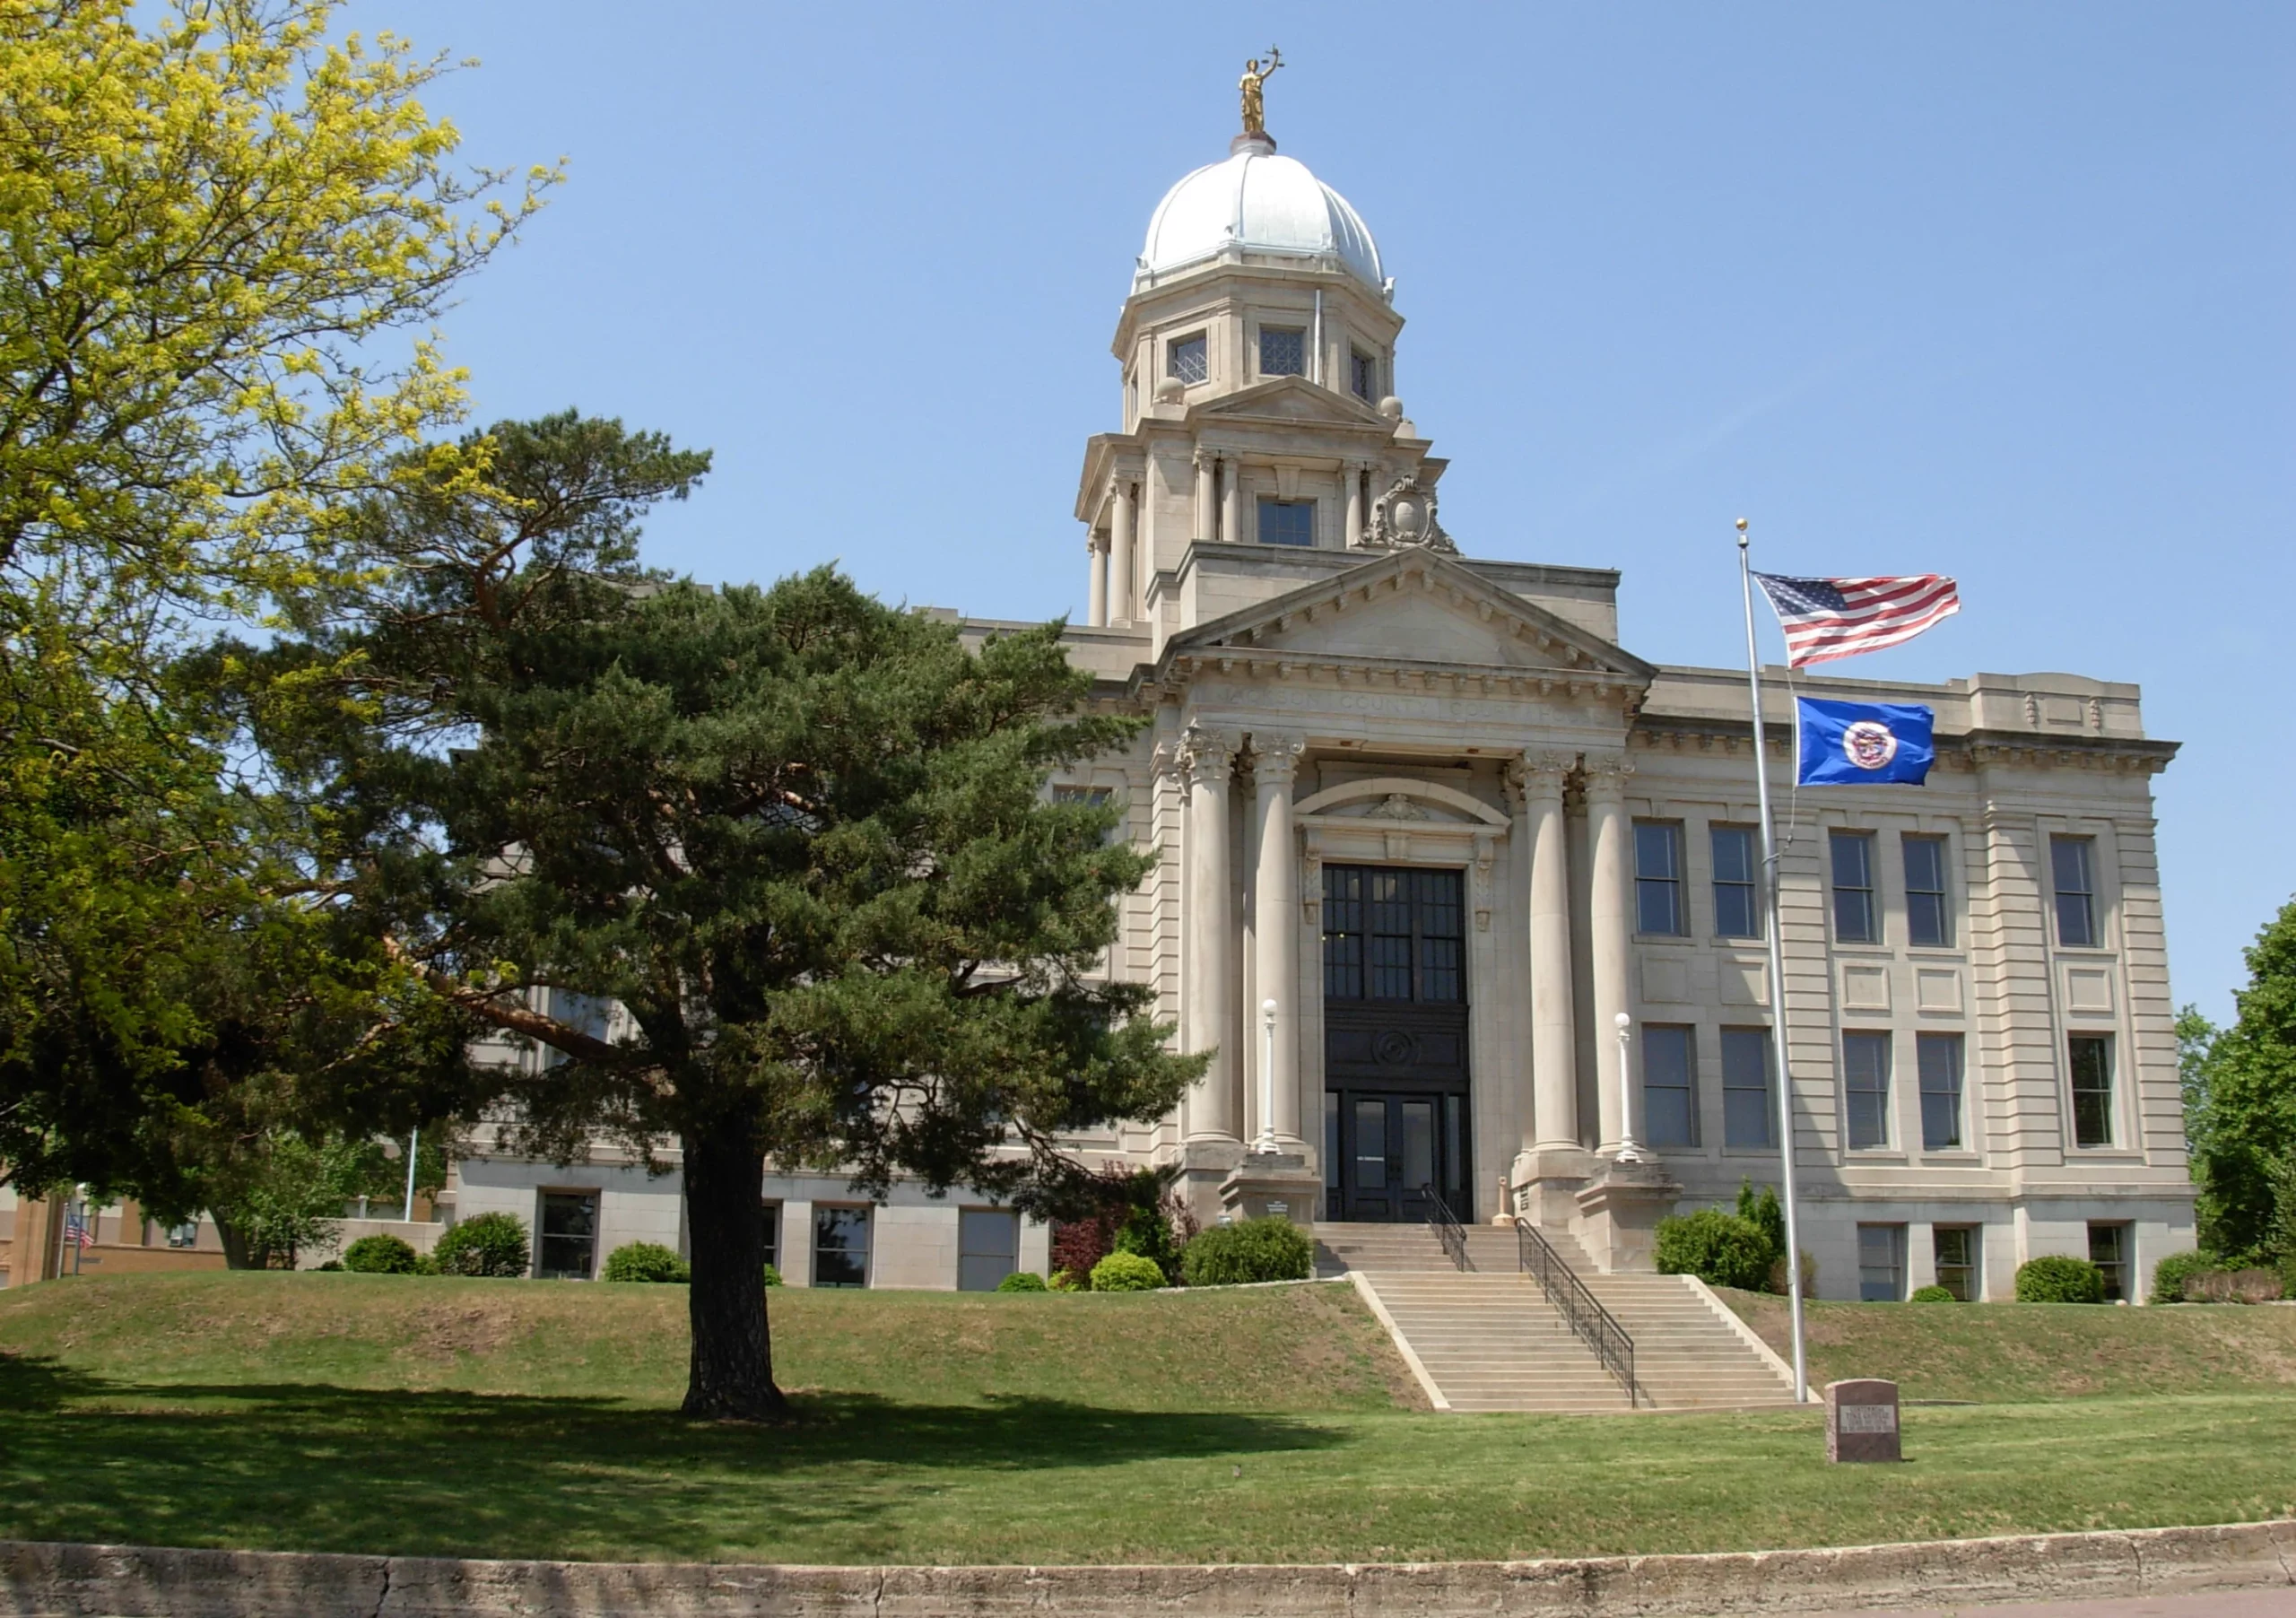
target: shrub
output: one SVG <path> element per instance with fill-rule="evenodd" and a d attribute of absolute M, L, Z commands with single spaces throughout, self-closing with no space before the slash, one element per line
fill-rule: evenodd
<path fill-rule="evenodd" d="M 1166 1284 L 1163 1271 L 1152 1259 L 1133 1253 L 1111 1252 L 1096 1265 L 1091 1274 L 1091 1289 L 1097 1292 L 1137 1292 L 1160 1289 Z"/>
<path fill-rule="evenodd" d="M 1785 1258 L 1781 1253 L 1772 1259 L 1768 1274 L 1766 1291 L 1779 1296 L 1789 1296 L 1789 1280 Z M 1805 1249 L 1801 1255 L 1801 1279 L 1803 1294 L 1806 1299 L 1818 1296 L 1818 1266 L 1813 1255 Z"/>
<path fill-rule="evenodd" d="M 469 1276 L 520 1277 L 528 1274 L 531 1256 L 525 1224 L 513 1214 L 497 1212 L 479 1214 L 453 1226 L 440 1236 L 432 1252 L 441 1274 Z"/>
<path fill-rule="evenodd" d="M 1692 1274 L 1709 1284 L 1759 1291 L 1768 1278 L 1774 1255 L 1767 1235 L 1751 1221 L 1719 1209 L 1705 1209 L 1688 1215 L 1662 1218 L 1656 1226 L 1655 1263 L 1660 1274 Z"/>
<path fill-rule="evenodd" d="M 2234 1271 L 2209 1269 L 2190 1274 L 2186 1278 L 2184 1295 L 2189 1300 L 2200 1302 L 2259 1303 L 2277 1300 L 2284 1294 L 2282 1275 L 2271 1269 L 2249 1268 Z"/>
<path fill-rule="evenodd" d="M 341 1273 L 346 1268 L 341 1259 L 330 1259 L 316 1266 L 316 1271 L 323 1273 Z"/>
<path fill-rule="evenodd" d="M 1953 1302 L 1957 1300 L 1948 1289 L 1941 1285 L 1927 1285 L 1916 1290 L 1909 1295 L 1909 1302 Z"/>
<path fill-rule="evenodd" d="M 1773 1263 L 1788 1250 L 1783 1209 L 1775 1189 L 1766 1185 L 1758 1188 L 1743 1177 L 1735 1210 L 1738 1216 L 1756 1227 L 1768 1240 Z"/>
<path fill-rule="evenodd" d="M 1016 1271 L 1003 1279 L 996 1289 L 998 1293 L 1044 1292 L 1048 1291 L 1047 1280 L 1031 1271 Z"/>
<path fill-rule="evenodd" d="M 1191 1238 L 1180 1254 L 1183 1283 L 1192 1287 L 1307 1279 L 1313 1268 L 1313 1241 L 1288 1219 L 1272 1215 L 1206 1229 Z"/>
<path fill-rule="evenodd" d="M 1169 1283 L 1177 1283 L 1180 1273 L 1180 1250 L 1175 1241 L 1171 1222 L 1161 1207 L 1134 1207 L 1126 1214 L 1115 1233 L 1111 1251 L 1146 1257 L 1156 1264 Z"/>
<path fill-rule="evenodd" d="M 352 1272 L 376 1274 L 410 1274 L 420 1273 L 422 1255 L 408 1242 L 394 1235 L 379 1232 L 358 1239 L 345 1247 L 337 1268 Z"/>
<path fill-rule="evenodd" d="M 2150 1300 L 2153 1303 L 2176 1303 L 2188 1300 L 2187 1278 L 2211 1271 L 2216 1267 L 2209 1258 L 2196 1250 L 2170 1255 L 2159 1261 L 2156 1266 Z"/>
<path fill-rule="evenodd" d="M 1048 1279 L 1048 1289 L 1056 1292 L 1070 1292 L 1085 1290 L 1079 1285 L 1072 1271 L 1062 1268 L 1054 1270 Z"/>
<path fill-rule="evenodd" d="M 633 1242 L 618 1247 L 607 1257 L 601 1277 L 609 1283 L 690 1283 L 691 1271 L 687 1261 L 669 1247 L 649 1242 Z"/>
<path fill-rule="evenodd" d="M 763 1283 L 768 1288 L 780 1287 L 785 1284 L 782 1275 L 775 1265 L 769 1261 L 762 1266 Z"/>
<path fill-rule="evenodd" d="M 2102 1303 L 2105 1300 L 2105 1283 L 2102 1272 L 2087 1259 L 2058 1255 L 2037 1257 L 2020 1266 L 2015 1274 L 2015 1295 L 2018 1301 L 2039 1303 Z"/>

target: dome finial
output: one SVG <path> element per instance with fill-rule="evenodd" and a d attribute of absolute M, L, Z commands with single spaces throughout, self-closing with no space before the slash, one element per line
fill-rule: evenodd
<path fill-rule="evenodd" d="M 1243 132 L 1245 135 L 1265 136 L 1265 109 L 1263 89 L 1265 80 L 1283 65 L 1279 48 L 1271 45 L 1266 53 L 1264 65 L 1262 58 L 1250 58 L 1239 81 Z"/>

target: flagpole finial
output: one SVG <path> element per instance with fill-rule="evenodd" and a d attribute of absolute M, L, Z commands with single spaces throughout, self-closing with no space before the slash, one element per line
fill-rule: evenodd
<path fill-rule="evenodd" d="M 1743 534 L 1748 529 L 1748 519 L 1742 517 L 1736 519 L 1735 524 L 1736 529 Z"/>

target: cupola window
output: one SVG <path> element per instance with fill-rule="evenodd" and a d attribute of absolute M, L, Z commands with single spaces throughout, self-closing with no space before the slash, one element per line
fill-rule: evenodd
<path fill-rule="evenodd" d="M 1260 544 L 1312 547 L 1315 544 L 1315 502 L 1311 500 L 1289 500 L 1263 496 L 1258 501 L 1258 539 Z"/>
<path fill-rule="evenodd" d="M 1369 404 L 1378 396 L 1377 357 L 1354 349 L 1351 354 L 1350 379 L 1352 390 L 1356 396 Z"/>
<path fill-rule="evenodd" d="M 1173 342 L 1169 346 L 1168 374 L 1186 385 L 1201 384 L 1208 379 L 1208 348 L 1205 334 L 1199 333 Z"/>
<path fill-rule="evenodd" d="M 1306 333 L 1300 329 L 1262 327 L 1259 333 L 1259 367 L 1261 374 L 1267 377 L 1304 375 L 1306 371 Z"/>

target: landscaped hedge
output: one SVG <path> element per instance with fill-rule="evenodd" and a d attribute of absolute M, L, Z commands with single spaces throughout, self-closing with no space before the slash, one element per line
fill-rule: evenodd
<path fill-rule="evenodd" d="M 1048 1291 L 1045 1278 L 1031 1271 L 1016 1271 L 1004 1278 L 996 1289 L 999 1293 L 1043 1292 Z"/>
<path fill-rule="evenodd" d="M 422 1257 L 412 1245 L 397 1236 L 376 1232 L 350 1242 L 341 1256 L 340 1269 L 359 1273 L 410 1274 L 421 1273 L 423 1268 Z"/>
<path fill-rule="evenodd" d="M 2156 1265 L 2150 1300 L 2154 1303 L 2174 1303 L 2187 1300 L 2187 1281 L 2188 1277 L 2215 1269 L 2217 1266 L 2210 1257 L 2196 1251 L 2187 1251 L 2166 1256 Z"/>
<path fill-rule="evenodd" d="M 442 1274 L 468 1276 L 521 1277 L 529 1274 L 530 1250 L 525 1224 L 510 1213 L 485 1213 L 456 1224 L 441 1235 L 431 1254 Z"/>
<path fill-rule="evenodd" d="M 2088 1260 L 2068 1256 L 2057 1255 L 2037 1257 L 2020 1266 L 2015 1274 L 2015 1296 L 2019 1302 L 2061 1303 L 2101 1303 L 2105 1301 L 2105 1281 L 2102 1272 Z"/>
<path fill-rule="evenodd" d="M 1097 1292 L 1136 1292 L 1160 1289 L 1166 1284 L 1163 1269 L 1153 1260 L 1142 1255 L 1122 1252 L 1111 1252 L 1096 1264 L 1091 1273 L 1091 1290 Z"/>
<path fill-rule="evenodd" d="M 1921 1302 L 1953 1302 L 1957 1300 L 1948 1289 L 1941 1285 L 1927 1285 L 1916 1290 L 1910 1294 L 1909 1301 Z"/>
<path fill-rule="evenodd" d="M 1691 1274 L 1711 1284 L 1759 1292 L 1767 1284 L 1777 1253 L 1768 1234 L 1752 1221 L 1719 1209 L 1706 1209 L 1686 1215 L 1665 1217 L 1657 1222 L 1654 1260 L 1659 1274 Z"/>
<path fill-rule="evenodd" d="M 633 1242 L 618 1247 L 608 1256 L 601 1274 L 604 1281 L 621 1283 L 686 1283 L 691 1282 L 691 1268 L 686 1260 L 667 1246 L 648 1242 Z"/>
<path fill-rule="evenodd" d="M 1287 1218 L 1270 1216 L 1204 1229 L 1187 1241 L 1180 1258 L 1183 1283 L 1189 1287 L 1238 1284 L 1309 1278 L 1313 1267 L 1313 1241 Z"/>

